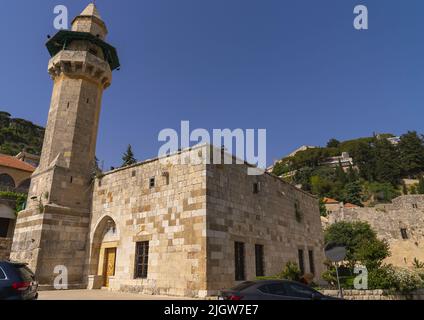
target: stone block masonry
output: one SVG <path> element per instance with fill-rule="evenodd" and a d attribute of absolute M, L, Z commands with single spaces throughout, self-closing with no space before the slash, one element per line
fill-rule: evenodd
<path fill-rule="evenodd" d="M 197 297 L 214 296 L 219 290 L 232 287 L 236 284 L 235 241 L 245 243 L 244 274 L 246 280 L 255 279 L 257 274 L 255 245 L 263 245 L 263 275 L 274 275 L 280 272 L 288 261 L 299 263 L 299 250 L 303 255 L 304 271 L 315 273 L 317 282 L 323 270 L 323 241 L 317 199 L 271 175 L 247 176 L 247 165 L 185 165 L 175 158 L 183 159 L 189 154 L 185 151 L 168 158 L 169 162 L 164 164 L 163 159 L 156 159 L 107 173 L 95 182 L 90 233 L 90 252 L 89 273 L 92 278 L 105 275 L 104 257 L 108 246 L 116 247 L 116 273 L 110 277 L 110 289 L 115 290 L 153 294 Z M 149 245 L 147 275 L 141 278 L 136 275 L 136 243 L 148 241 Z M 104 238 L 107 233 L 105 221 L 117 226 L 111 238 Z M 255 194 L 254 184 L 261 185 Z M 299 221 L 296 214 L 297 207 L 300 212 Z"/>
<path fill-rule="evenodd" d="M 398 292 L 393 292 L 382 290 L 343 290 L 344 300 L 424 300 L 424 288 L 407 294 Z M 321 290 L 322 294 L 335 297 L 339 297 L 339 293 L 338 290 Z"/>
<path fill-rule="evenodd" d="M 424 195 L 408 195 L 395 198 L 392 203 L 378 205 L 372 208 L 355 208 L 349 209 L 343 208 L 330 214 L 329 219 L 330 224 L 341 221 L 361 221 L 368 222 L 376 232 L 379 238 L 387 240 L 390 246 L 391 256 L 387 258 L 385 262 L 400 267 L 413 268 L 414 258 L 424 262 Z"/>

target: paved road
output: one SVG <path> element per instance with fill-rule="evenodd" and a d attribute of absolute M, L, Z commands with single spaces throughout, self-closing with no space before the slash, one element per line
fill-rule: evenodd
<path fill-rule="evenodd" d="M 112 292 L 105 290 L 70 290 L 66 291 L 62 290 L 63 291 L 39 291 L 39 300 L 185 300 L 185 299 L 178 297 L 157 296 L 136 294 L 130 293 Z"/>

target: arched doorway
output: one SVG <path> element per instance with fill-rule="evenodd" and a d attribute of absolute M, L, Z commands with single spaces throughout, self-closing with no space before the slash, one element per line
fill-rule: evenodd
<path fill-rule="evenodd" d="M 109 216 L 104 216 L 97 225 L 97 226 L 93 235 L 91 247 L 90 275 L 96 278 L 97 285 L 93 287 L 109 287 L 111 277 L 115 277 L 117 248 L 119 244 L 119 237 L 117 227 L 115 221 Z"/>
<path fill-rule="evenodd" d="M 8 174 L 0 174 L 0 188 L 5 188 L 12 189 L 16 188 L 14 179 Z"/>

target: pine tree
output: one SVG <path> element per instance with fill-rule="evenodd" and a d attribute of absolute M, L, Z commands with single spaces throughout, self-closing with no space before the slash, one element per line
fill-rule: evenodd
<path fill-rule="evenodd" d="M 423 172 L 424 172 L 424 141 L 423 137 L 418 135 L 416 131 L 409 132 L 401 136 L 398 146 L 399 151 L 400 155 L 401 167 L 404 175 L 411 177 L 414 177 Z"/>
<path fill-rule="evenodd" d="M 349 183 L 354 182 L 359 180 L 359 177 L 356 169 L 354 169 L 352 165 L 350 165 L 347 171 L 347 180 Z"/>
<path fill-rule="evenodd" d="M 375 171 L 376 180 L 383 183 L 388 182 L 394 186 L 398 186 L 401 178 L 401 170 L 399 160 L 399 156 L 397 148 L 393 145 L 386 139 L 375 139 L 376 164 Z"/>
<path fill-rule="evenodd" d="M 327 144 L 327 148 L 338 148 L 340 145 L 340 141 L 339 141 L 336 139 L 333 138 L 329 140 Z"/>
<path fill-rule="evenodd" d="M 361 185 L 358 180 L 357 182 L 353 182 L 347 183 L 344 189 L 344 202 L 349 203 L 356 204 L 354 205 L 362 206 L 361 197 L 362 193 L 362 189 Z"/>
<path fill-rule="evenodd" d="M 122 158 L 123 162 L 122 167 L 129 166 L 136 163 L 137 161 L 134 156 L 131 145 L 128 145 L 127 150 L 124 154 Z"/>

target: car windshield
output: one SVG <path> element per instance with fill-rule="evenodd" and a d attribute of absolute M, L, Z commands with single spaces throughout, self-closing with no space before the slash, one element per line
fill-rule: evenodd
<path fill-rule="evenodd" d="M 231 290 L 236 291 L 241 291 L 255 284 L 254 282 L 244 282 L 240 284 L 231 289 Z"/>

